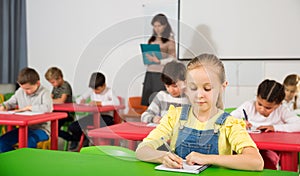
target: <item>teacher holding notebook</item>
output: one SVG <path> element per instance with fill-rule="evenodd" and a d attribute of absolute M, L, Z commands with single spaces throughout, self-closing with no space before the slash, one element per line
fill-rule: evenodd
<path fill-rule="evenodd" d="M 142 97 L 142 105 L 148 106 L 151 102 L 156 93 L 161 90 L 165 90 L 165 86 L 161 80 L 161 73 L 165 64 L 171 61 L 176 59 L 175 43 L 174 39 L 174 35 L 171 27 L 166 16 L 163 14 L 156 14 L 150 23 L 153 27 L 153 33 L 149 40 L 148 39 L 148 44 L 159 44 L 161 52 L 162 59 L 158 59 L 155 54 L 146 54 L 147 59 L 151 62 L 156 64 L 151 64 L 147 65 L 147 71 L 145 76 Z"/>

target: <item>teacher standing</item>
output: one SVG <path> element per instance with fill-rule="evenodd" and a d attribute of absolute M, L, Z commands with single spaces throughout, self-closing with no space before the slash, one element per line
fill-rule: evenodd
<path fill-rule="evenodd" d="M 155 62 L 157 64 L 152 64 L 147 66 L 147 71 L 145 76 L 142 96 L 142 100 L 141 104 L 147 106 L 149 105 L 156 94 L 158 92 L 161 90 L 165 90 L 165 86 L 161 80 L 161 73 L 165 64 L 172 61 L 172 60 L 176 60 L 176 50 L 173 31 L 168 21 L 167 17 L 163 14 L 157 14 L 152 18 L 151 24 L 153 27 L 153 33 L 149 40 L 148 39 L 148 44 L 159 44 L 162 56 L 162 58 L 160 61 L 154 54 L 152 55 L 148 54 L 146 55 L 149 61 Z"/>

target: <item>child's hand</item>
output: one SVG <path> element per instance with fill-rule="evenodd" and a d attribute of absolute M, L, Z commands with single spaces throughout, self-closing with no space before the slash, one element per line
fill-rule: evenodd
<path fill-rule="evenodd" d="M 102 106 L 102 103 L 98 101 L 91 101 L 89 104 L 93 106 Z"/>
<path fill-rule="evenodd" d="M 252 125 L 249 121 L 245 121 L 246 125 L 246 129 L 251 129 Z"/>
<path fill-rule="evenodd" d="M 197 152 L 192 152 L 186 156 L 186 163 L 189 165 L 199 164 L 200 165 L 206 164 L 210 164 L 209 159 L 209 155 L 202 154 Z"/>
<path fill-rule="evenodd" d="M 159 124 L 161 119 L 161 117 L 160 116 L 157 116 L 153 117 L 153 121 L 152 119 L 153 123 Z"/>
<path fill-rule="evenodd" d="M 0 111 L 7 111 L 6 107 L 1 105 L 0 106 Z"/>
<path fill-rule="evenodd" d="M 85 104 L 86 100 L 85 99 L 81 99 L 83 100 L 80 100 L 79 104 Z"/>
<path fill-rule="evenodd" d="M 167 152 L 165 156 L 163 158 L 162 164 L 169 168 L 183 168 L 183 159 L 178 156 L 175 154 L 168 152 Z"/>
<path fill-rule="evenodd" d="M 31 111 L 32 107 L 33 106 L 27 106 L 21 109 L 13 110 L 16 112 L 22 112 L 27 111 Z"/>
<path fill-rule="evenodd" d="M 274 131 L 274 127 L 272 126 L 260 126 L 256 129 L 263 131 L 261 132 L 270 132 Z"/>

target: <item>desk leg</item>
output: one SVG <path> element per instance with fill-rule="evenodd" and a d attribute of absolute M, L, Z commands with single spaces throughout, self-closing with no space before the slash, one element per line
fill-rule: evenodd
<path fill-rule="evenodd" d="M 18 136 L 19 140 L 19 148 L 24 148 L 28 146 L 28 126 L 20 126 L 19 129 L 19 138 Z"/>
<path fill-rule="evenodd" d="M 121 123 L 122 121 L 122 120 L 117 110 L 114 110 L 114 123 L 117 124 Z"/>
<path fill-rule="evenodd" d="M 93 142 L 95 146 L 104 145 L 110 145 L 111 139 L 105 138 L 101 138 L 101 139 L 96 137 L 94 139 L 93 137 Z"/>
<path fill-rule="evenodd" d="M 100 112 L 94 112 L 93 115 L 94 124 L 94 128 L 100 128 Z"/>
<path fill-rule="evenodd" d="M 296 172 L 298 171 L 298 153 L 296 152 L 281 152 L 281 156 L 280 160 L 281 166 L 281 170 L 291 171 Z"/>
<path fill-rule="evenodd" d="M 58 120 L 56 119 L 57 120 L 52 120 L 51 123 L 51 150 L 57 150 L 58 148 Z"/>
<path fill-rule="evenodd" d="M 137 146 L 136 145 L 136 141 L 130 140 L 128 140 L 128 148 L 134 151 L 135 151 Z"/>
<path fill-rule="evenodd" d="M 7 125 L 7 131 L 9 131 L 13 130 L 13 126 L 11 125 Z"/>

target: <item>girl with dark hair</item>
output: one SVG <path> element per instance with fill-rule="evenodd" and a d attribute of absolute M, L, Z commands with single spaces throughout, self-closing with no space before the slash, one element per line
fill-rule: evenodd
<path fill-rule="evenodd" d="M 260 83 L 258 87 L 256 99 L 248 101 L 244 103 L 239 107 L 235 111 L 231 112 L 231 115 L 238 118 L 243 118 L 248 115 L 248 119 L 246 122 L 247 128 L 251 128 L 253 130 L 260 130 L 266 132 L 273 132 L 271 131 L 280 132 L 300 132 L 300 118 L 296 114 L 296 113 L 289 110 L 286 107 L 282 106 L 282 101 L 284 100 L 285 96 L 284 86 L 281 84 L 273 80 L 267 79 Z M 280 159 L 279 153 L 269 150 L 259 150 L 264 160 L 265 165 L 264 168 L 268 169 L 272 169 L 276 170 Z"/>

